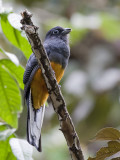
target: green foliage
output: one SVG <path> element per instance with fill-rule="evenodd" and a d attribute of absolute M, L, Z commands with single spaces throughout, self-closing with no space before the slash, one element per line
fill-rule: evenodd
<path fill-rule="evenodd" d="M 20 158 L 18 154 L 22 155 L 22 159 L 32 159 L 32 152 L 27 152 L 31 149 L 26 145 L 20 139 L 14 138 L 13 134 L 18 126 L 18 117 L 22 109 L 21 104 L 22 104 L 21 99 L 22 99 L 20 89 L 24 88 L 23 82 L 22 82 L 24 70 L 21 65 L 16 65 L 12 59 L 13 58 L 8 57 L 7 52 L 0 48 L 0 53 L 7 55 L 8 59 L 4 59 L 0 60 L 0 121 L 3 121 L 8 124 L 14 128 L 11 129 L 5 125 L 0 125 L 0 159 L 4 160 L 5 159 L 12 160 Z M 112 100 L 108 98 L 108 94 L 107 91 L 105 96 L 104 92 L 98 95 L 97 91 L 93 96 L 93 92 L 90 89 L 90 77 L 88 73 L 88 77 L 89 85 L 85 88 L 89 87 L 88 91 L 94 98 L 93 107 L 89 110 L 89 114 L 84 117 L 83 122 L 83 130 L 81 126 L 78 128 L 79 125 L 82 124 L 81 122 L 76 125 L 80 134 L 80 139 L 83 140 L 81 136 L 86 136 L 85 139 L 89 138 L 95 133 L 97 129 L 104 125 L 107 121 L 109 117 L 111 109 L 114 108 L 112 102 L 117 100 Z M 72 52 L 74 58 L 76 58 L 76 50 L 79 51 L 75 44 L 79 45 L 81 39 L 83 41 L 81 53 L 83 49 L 83 55 L 77 55 L 81 60 L 77 59 L 78 63 L 80 62 L 80 70 L 84 70 L 84 68 L 86 73 L 89 67 L 90 67 L 89 63 L 90 57 L 94 59 L 96 54 L 94 54 L 94 58 L 89 54 L 87 54 L 87 50 L 90 50 L 90 53 L 92 48 L 91 41 L 94 49 L 96 44 L 99 44 L 99 42 L 94 42 L 94 37 L 87 35 L 88 29 L 86 28 L 77 28 L 71 23 L 70 19 L 62 18 L 58 18 L 60 19 L 50 21 L 46 23 L 46 20 L 44 23 L 47 31 L 52 27 L 59 25 L 65 27 L 73 28 L 70 36 L 70 43 L 75 49 L 74 53 Z M 0 15 L 0 21 L 3 33 L 10 43 L 21 51 L 22 51 L 26 58 L 28 59 L 31 53 L 32 53 L 30 45 L 28 41 L 21 31 L 14 28 L 8 17 L 11 13 L 4 13 Z M 120 131 L 113 128 L 106 128 L 101 130 L 96 134 L 95 140 L 109 140 L 107 147 L 102 147 L 97 153 L 95 158 L 89 158 L 89 160 L 104 159 L 111 156 L 120 151 Z M 101 33 L 103 39 L 108 41 L 112 40 L 119 39 L 120 35 L 120 30 L 119 28 L 120 24 L 119 20 L 115 17 L 109 14 L 104 13 L 100 16 L 101 25 L 96 28 L 98 30 L 91 29 L 89 28 L 89 32 L 94 32 L 95 36 L 99 33 Z M 62 145 L 55 147 L 47 148 L 44 152 L 45 156 L 50 155 L 44 158 L 46 159 L 67 159 L 68 155 L 66 153 L 67 147 Z M 70 105 L 71 114 L 75 111 L 76 101 L 74 102 L 73 97 L 69 96 L 68 99 Z M 47 128 L 49 137 L 50 137 L 49 131 L 48 127 L 53 129 L 53 126 L 51 127 L 51 122 L 49 119 L 49 124 Z M 117 157 L 112 160 L 119 160 L 120 158 Z M 44 143 L 48 146 L 48 140 Z M 83 66 L 84 62 L 88 65 Z M 91 74 L 95 71 L 95 65 L 93 71 Z M 11 152 L 10 146 L 13 150 Z M 8 144 L 10 139 L 10 145 Z M 113 60 L 116 58 L 114 56 Z M 69 68 L 71 67 L 69 63 Z M 82 100 L 79 98 L 80 102 Z M 27 151 L 28 147 L 30 149 Z M 88 48 L 86 47 L 88 44 Z M 98 39 L 99 41 L 99 34 Z M 16 157 L 15 159 L 14 154 Z"/>
<path fill-rule="evenodd" d="M 8 14 L 2 14 L 0 15 L 1 19 L 1 24 L 2 30 L 7 39 L 15 46 L 23 52 L 27 59 L 29 58 L 32 52 L 30 45 L 26 38 L 21 35 L 21 31 L 18 30 L 11 26 L 11 24 L 9 22 L 8 18 Z"/>
<path fill-rule="evenodd" d="M 18 124 L 17 121 L 18 121 L 17 117 L 19 112 L 20 112 L 22 108 L 21 107 L 21 95 L 20 91 L 18 87 L 18 85 L 11 75 L 10 74 L 3 63 L 1 62 L 3 62 L 1 59 L 0 64 L 0 92 L 1 90 L 0 95 L 0 105 L 1 109 L 0 114 L 1 119 L 15 128 L 17 128 Z"/>
<path fill-rule="evenodd" d="M 93 158 L 89 157 L 88 160 L 104 160 L 104 159 L 113 155 L 120 151 L 120 131 L 114 128 L 103 128 L 105 129 L 101 129 L 96 135 L 94 140 L 109 140 L 108 145 L 107 147 L 102 147 L 97 153 L 95 158 Z"/>
<path fill-rule="evenodd" d="M 8 59 L 1 59 L 0 62 L 0 114 L 0 121 L 4 122 L 9 125 L 13 127 L 11 130 L 6 124 L 0 123 L 0 159 L 5 160 L 13 160 L 17 158 L 17 159 L 32 160 L 32 146 L 31 146 L 24 140 L 15 139 L 13 134 L 18 126 L 18 117 L 20 113 L 22 110 L 22 98 L 20 88 L 22 89 L 24 88 L 23 81 L 24 68 L 20 65 L 19 64 L 18 60 L 15 58 L 13 54 L 9 54 L 9 53 L 0 48 L 0 53 L 2 53 Z M 31 48 L 29 43 L 25 37 L 23 37 L 22 32 L 14 28 L 10 23 L 7 17 L 11 14 L 9 13 L 4 13 L 0 14 L 1 19 L 0 19 L 2 30 L 4 34 L 9 41 L 13 45 L 22 51 L 24 55 L 28 58 L 32 52 Z"/>
<path fill-rule="evenodd" d="M 0 159 L 3 160 L 16 160 L 16 159 L 12 152 L 9 142 L 10 139 L 14 137 L 13 132 L 14 134 L 15 129 L 11 129 L 6 126 L 5 124 L 1 123 L 0 124 Z"/>
<path fill-rule="evenodd" d="M 6 124 L 0 122 L 0 141 L 3 140 L 5 140 L 10 136 L 17 130 L 13 128 L 14 129 L 10 129 Z"/>
<path fill-rule="evenodd" d="M 11 60 L 7 59 L 3 59 L 5 60 L 0 60 L 0 63 L 3 67 L 4 65 L 4 67 L 9 73 L 10 74 L 17 80 L 18 84 L 22 90 L 23 88 L 24 90 L 23 79 L 24 70 L 23 67 L 20 65 L 18 65 L 18 66 L 14 64 Z"/>
<path fill-rule="evenodd" d="M 23 76 L 24 70 L 22 66 L 14 64 L 12 58 L 8 57 L 8 54 L 4 50 L 0 48 L 0 52 L 3 54 L 7 55 L 8 59 L 4 59 L 0 60 L 0 90 L 1 88 L 0 97 L 1 97 L 0 102 L 1 109 L 0 116 L 1 120 L 7 123 L 13 127 L 16 128 L 18 127 L 18 116 L 22 109 L 21 105 L 21 101 L 22 97 L 21 98 L 20 88 L 22 89 L 24 88 L 23 81 Z M 29 43 L 26 38 L 22 36 L 20 31 L 14 28 L 10 23 L 8 19 L 8 15 L 11 13 L 3 13 L 1 14 L 0 15 L 1 19 L 0 20 L 2 29 L 4 34 L 7 38 L 14 46 L 18 48 L 24 53 L 27 58 L 30 56 L 31 52 L 30 44 Z"/>
<path fill-rule="evenodd" d="M 0 123 L 0 159 L 5 160 L 12 160 L 16 159 L 15 156 L 19 159 L 19 154 L 16 154 L 22 152 L 21 153 L 22 159 L 26 159 L 24 160 L 30 159 L 32 160 L 32 152 L 29 148 L 32 146 L 27 147 L 29 146 L 26 145 L 30 145 L 26 142 L 25 141 L 21 147 L 18 145 L 21 141 L 16 139 L 16 140 L 12 139 L 15 137 L 13 134 L 18 126 L 18 117 L 20 113 L 22 110 L 22 98 L 20 88 L 22 89 L 24 88 L 23 81 L 24 68 L 20 65 L 19 64 L 17 59 L 13 57 L 14 55 L 7 52 L 0 48 L 0 53 L 6 56 L 7 59 L 1 59 L 0 62 L 0 121 L 4 122 L 9 125 L 13 127 L 11 130 L 6 124 Z M 7 17 L 11 14 L 6 12 L 1 14 L 0 15 L 1 19 L 0 19 L 2 30 L 4 34 L 9 41 L 13 45 L 22 51 L 24 55 L 28 58 L 32 52 L 31 48 L 29 43 L 25 37 L 23 37 L 22 32 L 14 28 L 10 23 Z M 16 152 L 15 148 L 18 147 L 18 152 L 16 153 Z M 9 145 L 9 140 L 10 142 L 13 141 Z M 15 146 L 14 145 L 17 140 L 17 142 Z M 20 149 L 24 147 L 24 150 Z"/>
<path fill-rule="evenodd" d="M 3 160 L 16 160 L 15 156 L 13 154 L 10 146 L 9 143 L 10 138 L 12 138 L 12 136 L 8 138 L 4 141 L 0 141 L 0 159 Z"/>

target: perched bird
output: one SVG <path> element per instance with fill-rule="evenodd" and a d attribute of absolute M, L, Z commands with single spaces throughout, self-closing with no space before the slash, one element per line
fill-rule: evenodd
<path fill-rule="evenodd" d="M 30 144 L 36 147 L 36 148 L 40 153 L 41 149 L 41 129 L 44 115 L 45 107 L 45 103 L 49 95 L 47 89 L 40 67 L 38 64 L 36 57 L 32 54 L 29 59 L 27 63 L 26 68 L 23 79 L 24 87 L 24 96 L 26 100 L 28 112 L 27 119 L 27 139 Z M 58 84 L 62 77 L 63 77 L 64 71 L 68 63 L 70 52 L 68 36 L 69 32 L 70 34 L 71 29 L 67 28 L 64 28 L 57 26 L 48 31 L 45 38 L 44 44 L 43 44 L 50 61 L 52 67 L 55 73 L 55 74 Z"/>

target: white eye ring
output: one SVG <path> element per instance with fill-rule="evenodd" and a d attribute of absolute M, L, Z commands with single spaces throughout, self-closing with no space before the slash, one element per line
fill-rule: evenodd
<path fill-rule="evenodd" d="M 58 30 L 54 30 L 53 33 L 54 34 L 58 34 L 60 32 Z"/>

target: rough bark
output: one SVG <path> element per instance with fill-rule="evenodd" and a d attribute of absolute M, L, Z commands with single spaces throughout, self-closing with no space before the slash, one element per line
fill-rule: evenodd
<path fill-rule="evenodd" d="M 66 105 L 58 84 L 57 83 L 54 72 L 52 69 L 47 55 L 40 39 L 37 32 L 38 28 L 39 27 L 34 26 L 32 21 L 31 20 L 32 15 L 26 9 L 25 11 L 21 13 L 22 17 L 21 24 L 22 24 L 22 28 L 20 29 L 24 30 L 31 45 L 33 52 L 35 55 L 38 61 L 38 65 L 39 63 L 45 82 L 50 96 L 55 112 L 57 113 L 60 124 L 60 129 L 64 135 L 65 139 L 66 139 L 69 150 L 71 157 L 72 160 L 82 160 L 84 159 L 82 151 L 80 145 L 79 139 L 72 121 L 70 116 L 67 110 Z"/>

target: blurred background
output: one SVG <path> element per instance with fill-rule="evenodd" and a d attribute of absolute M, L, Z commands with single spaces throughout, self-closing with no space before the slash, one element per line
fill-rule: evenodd
<path fill-rule="evenodd" d="M 98 130 L 104 127 L 114 127 L 120 129 L 120 53 L 120 0 L 49 0 L 4 0 L 0 2 L 5 7 L 20 15 L 20 12 L 27 8 L 33 15 L 33 20 L 35 25 L 39 26 L 39 32 L 40 36 L 43 41 L 47 31 L 53 27 L 60 26 L 73 29 L 69 38 L 70 42 L 71 54 L 68 67 L 62 80 L 60 83 L 62 92 L 66 102 L 68 110 L 71 116 L 80 140 L 85 159 L 90 155 L 94 155 L 96 151 L 100 148 L 101 143 L 91 142 Z M 33 153 L 33 159 L 36 160 L 40 159 L 45 160 L 62 160 L 60 159 L 69 160 L 70 158 L 66 142 L 59 128 L 59 123 L 56 115 L 53 110 L 51 103 L 47 106 L 42 131 L 42 139 L 43 153 L 38 153 L 34 148 Z M 15 54 L 18 58 L 22 66 L 25 67 L 27 60 L 20 52 L 9 43 L 1 31 L 0 32 L 0 46 L 7 51 Z M 17 137 L 26 139 L 26 121 L 27 107 L 23 105 L 23 110 L 20 116 L 18 129 L 16 133 Z"/>

